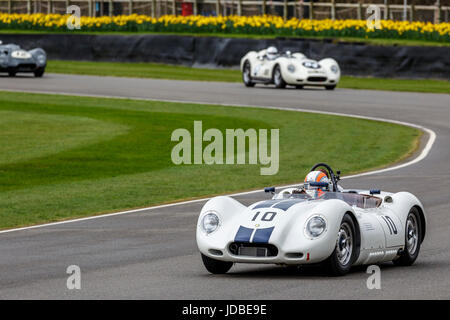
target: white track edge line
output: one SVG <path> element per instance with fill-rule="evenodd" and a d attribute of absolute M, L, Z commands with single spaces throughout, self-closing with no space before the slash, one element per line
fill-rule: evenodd
<path fill-rule="evenodd" d="M 428 156 L 436 139 L 436 133 L 432 130 L 423 126 L 411 123 L 389 119 L 325 111 L 294 108 L 267 106 L 244 105 L 236 104 L 216 103 L 189 101 L 134 97 L 112 96 L 61 92 L 43 91 L 38 91 L 32 90 L 28 91 L 9 89 L 0 89 L 0 91 L 19 92 L 61 95 L 100 98 L 121 99 L 125 99 L 147 101 L 157 101 L 177 103 L 188 103 L 204 105 L 214 105 L 240 107 L 247 107 L 269 109 L 300 112 L 331 115 L 391 123 L 407 126 L 419 129 L 425 132 L 429 135 L 427 143 L 418 156 L 407 162 L 391 167 L 361 173 L 343 177 L 342 179 L 347 179 L 376 174 L 400 169 L 412 165 L 421 161 Z M 24 227 L 5 230 L 0 231 L 1 234 L 39 228 L 57 225 L 103 218 L 150 210 L 182 205 L 205 201 L 212 198 L 210 197 L 204 198 L 153 206 L 142 208 L 92 216 L 83 218 L 79 218 L 55 222 Z M 253 190 L 243 192 L 228 194 L 228 196 L 237 196 L 261 192 L 261 190 Z M 280 186 L 277 188 L 286 188 L 295 186 L 299 184 L 290 184 L 292 185 Z"/>

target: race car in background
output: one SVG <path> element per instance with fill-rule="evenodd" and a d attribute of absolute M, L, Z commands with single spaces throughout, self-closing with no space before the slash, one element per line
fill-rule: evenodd
<path fill-rule="evenodd" d="M 329 90 L 333 90 L 339 82 L 341 72 L 338 64 L 333 58 L 327 58 L 317 61 L 307 58 L 303 53 L 292 53 L 288 51 L 284 53 L 279 53 L 275 47 L 270 47 L 259 52 L 253 51 L 248 52 L 241 60 L 240 67 L 244 84 L 248 87 L 253 87 L 256 83 L 273 84 L 278 88 L 283 88 L 287 85 L 292 85 L 299 89 L 305 86 L 322 86 Z"/>
<path fill-rule="evenodd" d="M 3 45 L 0 40 L 0 73 L 6 72 L 9 76 L 13 77 L 18 73 L 34 73 L 35 77 L 42 77 L 45 71 L 46 64 L 47 60 L 46 53 L 43 49 L 37 48 L 27 51 L 20 48 L 20 46 L 13 44 L 9 44 Z"/>
<path fill-rule="evenodd" d="M 203 206 L 197 222 L 196 240 L 204 265 L 209 272 L 216 274 L 225 273 L 236 263 L 275 264 L 288 265 L 320 264 L 325 266 L 331 275 L 345 275 L 353 265 L 364 265 L 392 261 L 397 265 L 407 266 L 413 264 L 417 258 L 425 235 L 426 225 L 425 211 L 421 203 L 413 194 L 406 192 L 391 193 L 378 190 L 367 190 L 345 189 L 338 185 L 340 172 L 335 173 L 326 163 L 318 163 L 312 168 L 303 185 L 284 189 L 275 194 L 275 188 L 266 188 L 266 192 L 274 193 L 272 198 L 246 206 L 228 196 L 220 196 L 212 198 Z"/>

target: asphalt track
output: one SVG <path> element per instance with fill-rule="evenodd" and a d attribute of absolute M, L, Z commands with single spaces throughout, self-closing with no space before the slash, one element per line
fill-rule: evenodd
<path fill-rule="evenodd" d="M 203 267 L 195 243 L 195 226 L 198 213 L 204 201 L 146 210 L 137 212 L 16 231 L 0 234 L 0 298 L 9 299 L 85 298 L 199 299 L 441 299 L 450 297 L 450 95 L 338 89 L 333 92 L 321 90 L 278 90 L 266 87 L 245 88 L 240 84 L 138 79 L 47 74 L 43 79 L 26 78 L 0 78 L 0 90 L 11 90 L 158 99 L 308 109 L 376 117 L 409 122 L 432 129 L 438 136 L 428 156 L 418 163 L 393 171 L 343 180 L 342 185 L 350 187 L 379 188 L 395 192 L 405 190 L 414 193 L 422 200 L 428 215 L 428 230 L 419 258 L 412 267 L 396 267 L 389 263 L 381 265 L 381 290 L 367 290 L 365 267 L 357 268 L 345 277 L 331 278 L 314 269 L 305 268 L 297 272 L 279 266 L 236 265 L 225 275 L 209 275 Z M 81 267 L 81 290 L 68 290 L 66 268 L 74 264 Z M 246 204 L 268 196 L 258 192 L 234 197 Z"/>

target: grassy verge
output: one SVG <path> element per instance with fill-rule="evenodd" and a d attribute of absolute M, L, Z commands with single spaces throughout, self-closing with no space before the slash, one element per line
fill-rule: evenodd
<path fill-rule="evenodd" d="M 212 69 L 206 69 L 149 63 L 128 63 L 92 62 L 70 61 L 58 61 L 54 60 L 48 62 L 47 72 L 92 75 L 130 77 L 153 78 L 158 78 L 180 80 L 214 81 L 237 82 L 241 82 L 241 74 L 239 70 L 222 69 L 218 70 Z M 450 93 L 450 81 L 440 80 L 421 80 L 399 79 L 369 78 L 364 78 L 347 76 L 343 76 L 338 86 L 341 88 L 364 89 L 419 92 L 440 93 Z"/>
<path fill-rule="evenodd" d="M 375 39 L 356 37 L 333 37 L 335 38 L 315 36 L 315 37 L 302 36 L 301 39 L 321 40 L 331 41 L 335 43 L 340 42 L 355 42 L 376 45 L 387 45 L 410 46 L 450 46 L 450 43 L 446 42 L 431 41 L 425 40 L 393 39 L 373 38 Z M 126 32 L 114 31 L 110 32 L 88 31 L 71 31 L 70 34 L 103 35 L 143 35 L 147 34 L 154 35 L 173 35 L 182 36 L 205 37 L 237 38 L 262 39 L 269 39 L 280 38 L 279 35 L 264 35 L 224 33 L 187 33 L 165 32 Z M 30 30 L 11 30 L 5 29 L 0 31 L 0 38 L 2 34 L 66 34 L 70 31 L 50 31 Z M 292 37 L 280 37 L 282 38 L 290 38 Z M 299 37 L 293 37 L 297 39 Z"/>
<path fill-rule="evenodd" d="M 53 221 L 190 198 L 298 181 L 302 179 L 312 164 L 319 161 L 326 161 L 346 174 L 383 166 L 401 159 L 413 151 L 421 134 L 417 129 L 392 124 L 352 118 L 287 111 L 160 102 L 0 92 L 0 205 L 0 229 Z M 203 131 L 209 128 L 217 128 L 223 132 L 228 128 L 280 129 L 279 172 L 272 176 L 260 176 L 261 165 L 174 165 L 171 160 L 171 150 L 178 142 L 171 142 L 171 133 L 178 128 L 186 128 L 192 133 L 194 120 L 203 120 Z M 315 138 L 305 140 L 304 132 Z"/>

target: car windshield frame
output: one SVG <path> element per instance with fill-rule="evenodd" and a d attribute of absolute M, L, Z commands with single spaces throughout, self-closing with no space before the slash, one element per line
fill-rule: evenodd
<path fill-rule="evenodd" d="M 357 207 L 363 209 L 370 209 L 377 208 L 382 204 L 382 199 L 378 197 L 370 195 L 362 194 L 351 192 L 326 192 L 316 197 L 312 197 L 310 194 L 304 193 L 282 194 L 283 200 L 295 199 L 308 201 L 321 200 L 327 200 L 336 199 L 341 200 L 353 207 Z"/>

